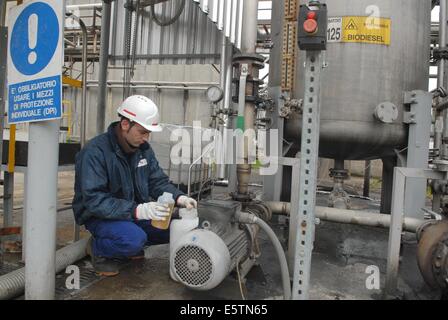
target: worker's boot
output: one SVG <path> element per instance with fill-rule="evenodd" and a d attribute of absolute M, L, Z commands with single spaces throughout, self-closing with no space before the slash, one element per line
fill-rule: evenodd
<path fill-rule="evenodd" d="M 97 274 L 101 276 L 114 276 L 119 274 L 119 269 L 122 263 L 122 262 L 116 259 L 101 257 L 94 255 L 93 250 L 93 242 L 91 237 L 88 242 L 86 250 L 87 255 L 91 256 L 91 261 L 94 269 Z"/>

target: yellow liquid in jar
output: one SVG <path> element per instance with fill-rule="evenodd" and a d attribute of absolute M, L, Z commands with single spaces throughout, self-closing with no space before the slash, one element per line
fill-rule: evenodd
<path fill-rule="evenodd" d="M 169 228 L 171 218 L 174 208 L 174 203 L 172 204 L 168 204 L 170 210 L 169 211 L 169 216 L 166 217 L 165 220 L 151 220 L 151 225 L 156 228 L 160 229 L 165 230 Z"/>

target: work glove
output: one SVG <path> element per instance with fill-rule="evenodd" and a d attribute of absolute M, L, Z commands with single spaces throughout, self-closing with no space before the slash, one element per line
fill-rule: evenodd
<path fill-rule="evenodd" d="M 137 220 L 166 220 L 166 219 L 169 215 L 169 206 L 166 204 L 161 204 L 157 202 L 149 202 L 147 203 L 139 204 L 136 209 L 135 212 L 135 216 Z"/>
<path fill-rule="evenodd" d="M 188 197 L 184 195 L 182 195 L 178 197 L 177 201 L 177 205 L 181 207 L 184 207 L 188 209 L 197 208 L 197 203 L 195 199 Z"/>

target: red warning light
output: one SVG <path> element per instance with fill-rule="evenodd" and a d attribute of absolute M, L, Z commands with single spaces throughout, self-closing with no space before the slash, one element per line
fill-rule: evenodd
<path fill-rule="evenodd" d="M 316 12 L 312 11 L 310 11 L 309 13 L 308 11 L 307 18 L 308 19 L 316 20 L 316 16 L 317 16 Z"/>

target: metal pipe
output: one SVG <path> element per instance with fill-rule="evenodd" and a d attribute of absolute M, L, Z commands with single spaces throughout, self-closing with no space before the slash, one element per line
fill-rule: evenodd
<path fill-rule="evenodd" d="M 447 41 L 446 35 L 447 33 L 447 11 L 446 13 L 447 5 L 447 0 L 440 0 L 439 25 L 439 48 L 446 47 Z M 442 135 L 446 132 L 445 128 L 441 131 L 440 129 L 443 125 L 443 121 L 446 120 L 442 112 L 436 110 L 435 114 L 436 124 L 435 129 L 434 144 L 434 148 L 440 150 L 440 154 L 442 151 L 441 149 L 442 145 Z M 437 87 L 444 86 L 445 72 L 445 59 L 440 59 L 438 63 L 438 70 Z"/>
<path fill-rule="evenodd" d="M 257 34 L 258 0 L 245 0 L 243 6 L 243 23 L 241 49 L 243 54 L 253 54 L 256 52 Z M 251 165 L 249 164 L 248 153 L 248 144 L 244 140 L 243 153 L 244 164 L 237 164 L 237 179 L 238 183 L 237 188 L 238 194 L 248 194 L 248 184 L 250 180 L 251 170 Z M 253 102 L 247 102 L 246 100 L 244 108 L 244 130 L 254 129 L 255 117 L 255 106 Z M 253 79 L 258 78 L 258 69 L 251 66 L 249 66 L 249 72 Z M 246 83 L 246 88 L 252 84 Z"/>
<path fill-rule="evenodd" d="M 6 0 L 0 0 L 0 27 L 5 26 L 6 8 Z"/>
<path fill-rule="evenodd" d="M 25 285 L 25 267 L 23 267 L 10 273 L 0 276 L 0 300 L 5 300 L 15 298 L 23 293 Z M 57 274 L 62 271 L 68 266 L 85 257 L 88 238 L 86 238 L 60 249 L 56 253 L 56 266 L 55 268 Z"/>
<path fill-rule="evenodd" d="M 228 114 L 231 109 L 232 100 L 231 99 L 232 91 L 233 69 L 232 60 L 233 62 L 233 45 L 228 41 L 226 49 L 227 50 L 226 57 L 225 71 L 226 75 L 226 79 L 224 89 L 223 110 L 226 112 L 223 116 L 224 126 L 222 138 L 223 136 L 223 142 L 227 142 L 227 136 L 229 133 L 229 127 L 231 122 Z M 229 167 L 225 158 L 220 173 L 220 175 L 225 178 L 228 177 Z M 223 150 L 224 158 L 227 154 L 227 144 L 223 143 Z"/>
<path fill-rule="evenodd" d="M 3 26 L 5 25 L 6 7 L 6 0 L 0 0 L 0 56 L 4 58 L 0 62 L 0 159 L 4 158 L 3 157 L 3 134 L 5 121 L 4 120 L 5 109 L 5 105 L 6 97 L 5 99 L 6 89 L 5 91 L 7 72 L 7 45 L 8 35 L 7 28 Z M 4 198 L 4 219 L 3 226 L 5 227 L 12 224 L 12 209 L 9 214 L 7 209 L 8 201 Z M 5 179 L 4 193 L 8 193 L 6 182 L 7 179 Z M 5 170 L 5 178 L 8 174 Z"/>
<path fill-rule="evenodd" d="M 191 170 L 194 165 L 200 160 L 209 152 L 214 149 L 211 146 L 210 148 L 205 150 L 197 159 L 193 161 L 191 165 L 189 167 L 188 174 L 188 178 L 187 195 L 190 196 L 191 196 Z"/>
<path fill-rule="evenodd" d="M 229 52 L 228 48 L 229 44 L 226 37 L 224 33 L 222 33 L 221 63 L 220 84 L 221 88 L 225 91 L 226 81 L 227 77 L 231 77 L 231 74 L 227 74 L 227 63 L 230 63 L 228 58 Z M 225 140 L 223 140 L 222 149 L 220 153 L 220 159 L 218 159 L 218 166 L 219 164 L 218 170 L 217 177 L 223 180 L 226 176 L 226 168 L 225 161 L 226 149 L 226 145 Z M 218 129 L 222 138 L 225 133 L 225 122 L 224 122 L 218 120 Z M 226 110 L 226 102 L 224 97 L 220 105 L 220 116 L 224 115 L 222 111 Z"/>
<path fill-rule="evenodd" d="M 142 89 L 146 88 L 147 89 L 163 89 L 182 90 L 182 91 L 189 90 L 193 90 L 204 91 L 209 87 L 189 87 L 171 86 L 167 86 L 161 85 L 163 86 L 155 85 L 137 85 L 135 86 L 130 86 L 135 89 L 141 88 L 139 89 Z M 121 85 L 107 85 L 107 88 L 115 88 L 119 89 L 124 87 Z M 89 85 L 89 84 L 86 86 L 91 87 L 98 87 L 98 85 L 93 84 Z"/>
<path fill-rule="evenodd" d="M 99 134 L 104 132 L 105 126 L 106 101 L 107 79 L 107 72 L 109 56 L 110 25 L 111 23 L 111 2 L 114 0 L 103 0 L 103 4 L 101 26 L 101 38 L 100 57 L 99 62 L 99 84 L 98 93 L 97 116 L 97 133 Z"/>
<path fill-rule="evenodd" d="M 328 221 L 349 224 L 387 228 L 389 228 L 391 223 L 391 216 L 387 214 L 380 214 L 355 210 L 348 210 L 316 206 L 316 217 L 323 220 Z M 273 214 L 286 215 L 290 215 L 290 203 L 284 202 L 264 202 L 271 210 Z M 427 221 L 414 218 L 405 217 L 403 220 L 403 230 L 406 231 L 415 233 L 420 225 Z"/>
<path fill-rule="evenodd" d="M 344 164 L 344 160 L 342 159 L 335 159 L 334 162 L 334 166 L 336 170 L 343 170 L 345 169 Z"/>
<path fill-rule="evenodd" d="M 244 0 L 243 3 L 243 19 L 241 47 L 241 52 L 251 54 L 256 52 L 256 48 L 258 31 L 258 0 Z"/>
<path fill-rule="evenodd" d="M 59 132 L 60 120 L 42 121 L 29 124 L 28 167 L 26 181 L 27 187 L 25 200 L 26 212 L 26 227 L 25 240 L 26 246 L 25 261 L 26 265 L 25 272 L 25 299 L 30 300 L 42 299 L 49 300 L 54 299 L 55 289 L 55 265 L 57 201 L 57 180 L 58 176 Z"/>
<path fill-rule="evenodd" d="M 104 5 L 101 3 L 96 3 L 92 4 L 86 4 L 74 5 L 70 5 L 66 6 L 66 11 L 79 10 L 84 10 L 98 8 L 100 8 Z"/>
<path fill-rule="evenodd" d="M 185 82 L 165 81 L 141 81 L 133 80 L 132 82 L 131 80 L 131 85 L 151 85 L 149 84 L 158 85 L 169 85 L 186 87 L 189 86 L 206 86 L 207 89 L 209 87 L 207 86 L 215 85 L 219 85 L 219 83 L 215 82 L 189 82 L 183 81 Z M 121 80 L 107 80 L 106 83 L 109 84 L 126 84 Z M 100 82 L 97 80 L 88 80 L 87 83 L 90 84 L 97 84 Z"/>
<path fill-rule="evenodd" d="M 371 162 L 370 160 L 366 160 L 365 163 L 364 176 L 363 195 L 365 197 L 369 197 L 370 191 L 370 187 L 371 169 Z"/>
<path fill-rule="evenodd" d="M 82 89 L 81 112 L 81 132 L 80 136 L 81 140 L 81 148 L 84 147 L 86 140 L 86 116 L 87 94 L 87 62 L 88 48 L 88 44 L 87 37 L 88 39 L 87 29 L 85 24 L 81 18 L 73 14 L 69 15 L 76 20 L 79 24 L 82 31 L 82 41 L 83 45 L 82 56 Z"/>
<path fill-rule="evenodd" d="M 87 67 L 88 43 L 87 39 L 88 39 L 87 29 L 85 24 L 81 18 L 71 13 L 71 17 L 78 21 L 82 31 L 82 41 L 83 45 L 82 56 L 82 94 L 81 107 L 80 140 L 81 148 L 83 148 L 85 144 L 86 140 L 86 116 L 87 94 Z M 74 241 L 78 241 L 80 237 L 80 226 L 74 221 Z"/>

